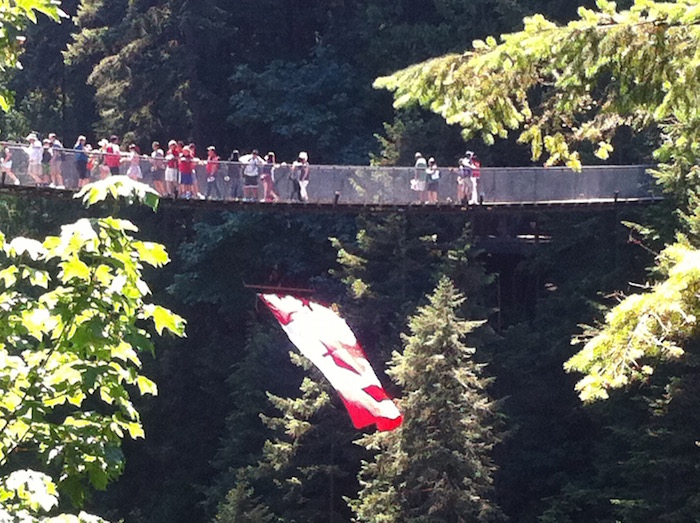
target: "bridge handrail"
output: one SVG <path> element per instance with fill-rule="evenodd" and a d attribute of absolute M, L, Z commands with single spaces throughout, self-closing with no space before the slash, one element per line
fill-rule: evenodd
<path fill-rule="evenodd" d="M 529 203 L 557 201 L 644 198 L 658 198 L 661 192 L 649 172 L 650 165 L 616 166 L 585 166 L 580 173 L 564 167 L 485 167 L 481 169 L 479 194 L 487 202 L 518 202 Z M 385 204 L 396 205 L 417 203 L 421 196 L 411 189 L 411 180 L 417 171 L 414 167 L 351 165 L 313 165 L 309 167 L 309 203 L 331 202 L 361 204 Z M 215 182 L 225 198 L 242 197 L 241 193 L 235 194 L 245 164 L 220 160 L 219 174 Z M 28 159 L 24 149 L 28 145 L 11 142 L 0 142 L 0 146 L 7 147 L 12 155 L 12 170 L 26 186 L 34 183 L 27 173 Z M 439 202 L 457 202 L 457 167 L 439 167 L 441 174 L 438 190 Z M 78 152 L 71 148 L 56 149 L 63 157 L 61 169 L 67 188 L 76 188 L 78 179 L 75 157 Z M 292 193 L 293 182 L 290 178 L 291 164 L 280 163 L 275 166 L 274 188 L 283 200 L 289 200 Z M 199 159 L 196 174 L 200 192 L 205 192 L 207 186 L 205 160 Z M 140 166 L 145 178 L 149 182 L 152 160 L 148 155 L 141 155 Z M 122 152 L 121 174 L 126 174 L 128 153 Z M 96 150 L 86 154 L 98 161 L 106 155 Z M 91 173 L 93 177 L 101 176 L 97 164 Z M 262 198 L 262 186 L 258 196 Z"/>

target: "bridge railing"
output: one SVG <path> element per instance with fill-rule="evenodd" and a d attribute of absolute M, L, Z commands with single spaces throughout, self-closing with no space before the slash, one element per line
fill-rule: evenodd
<path fill-rule="evenodd" d="M 484 202 L 532 203 L 616 199 L 650 199 L 661 195 L 646 166 L 630 166 L 590 166 L 577 173 L 564 167 L 482 168 L 478 192 Z M 411 182 L 417 171 L 411 167 L 341 166 L 311 165 L 309 170 L 308 201 L 312 203 L 334 203 L 405 205 L 420 202 L 420 194 L 411 189 Z M 244 164 L 221 161 L 216 183 L 224 199 L 242 198 L 242 173 Z M 10 166 L 3 163 L 0 174 L 11 170 L 25 186 L 35 184 L 28 172 L 28 156 L 24 145 L 5 144 L 12 156 Z M 440 203 L 457 202 L 457 187 L 458 171 L 456 167 L 440 167 L 438 198 Z M 78 170 L 76 166 L 76 151 L 69 149 L 56 150 L 65 187 L 71 189 L 78 187 Z M 273 171 L 273 186 L 282 201 L 292 201 L 293 185 L 291 178 L 291 164 L 278 164 Z M 105 155 L 92 151 L 90 179 L 95 180 L 106 175 L 107 169 L 101 166 Z M 205 161 L 201 159 L 195 170 L 199 192 L 206 193 L 207 179 Z M 148 156 L 142 156 L 140 166 L 146 182 L 151 183 L 153 163 Z M 129 166 L 128 158 L 123 156 L 119 174 L 126 174 Z M 260 183 L 257 197 L 262 200 L 263 190 Z M 6 184 L 10 183 L 7 176 L 2 176 Z"/>

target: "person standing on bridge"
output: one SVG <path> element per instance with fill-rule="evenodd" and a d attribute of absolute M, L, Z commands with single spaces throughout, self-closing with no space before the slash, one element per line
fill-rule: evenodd
<path fill-rule="evenodd" d="M 112 135 L 109 140 L 109 142 L 105 149 L 106 154 L 105 156 L 104 163 L 109 169 L 111 175 L 119 175 L 120 173 L 121 153 L 119 145 L 119 140 L 118 136 Z"/>
<path fill-rule="evenodd" d="M 194 183 L 193 181 L 195 165 L 196 160 L 192 157 L 189 146 L 184 146 L 182 150 L 182 154 L 179 160 L 180 186 L 180 194 L 189 200 L 192 196 L 194 191 Z"/>
<path fill-rule="evenodd" d="M 296 161 L 294 161 L 292 165 L 291 178 L 293 184 L 291 198 L 292 200 L 296 199 L 301 202 L 305 202 L 308 201 L 308 195 L 307 188 L 309 181 L 309 167 L 308 154 L 304 151 L 300 152 Z"/>
<path fill-rule="evenodd" d="M 244 199 L 248 201 L 258 201 L 258 184 L 260 171 L 264 162 L 260 156 L 257 149 L 254 149 L 251 154 L 244 168 L 243 174 L 244 176 L 244 186 L 243 190 L 244 194 Z"/>
<path fill-rule="evenodd" d="M 143 175 L 140 165 L 141 157 L 139 147 L 135 144 L 130 144 L 128 150 L 129 148 L 129 153 L 128 157 L 124 159 L 124 163 L 128 163 L 127 176 L 136 181 L 142 181 Z"/>
<path fill-rule="evenodd" d="M 154 189 L 163 197 L 167 194 L 164 185 L 165 161 L 165 154 L 157 140 L 152 143 L 152 151 L 150 159 L 150 165 L 151 177 Z"/>
<path fill-rule="evenodd" d="M 88 183 L 90 174 L 88 170 L 88 162 L 89 160 L 88 153 L 92 150 L 90 145 L 86 143 L 86 137 L 80 134 L 73 148 L 76 152 L 75 157 L 75 164 L 78 175 L 78 188 L 81 188 Z"/>
<path fill-rule="evenodd" d="M 42 154 L 41 161 L 42 173 L 42 177 L 44 181 L 44 185 L 54 189 L 56 185 L 52 183 L 51 178 L 51 162 L 53 154 L 53 149 L 50 140 L 47 138 L 45 138 L 42 143 Z"/>
<path fill-rule="evenodd" d="M 468 203 L 474 205 L 479 203 L 479 185 L 481 164 L 479 160 L 472 151 L 466 151 L 465 157 L 471 170 L 470 174 L 471 188 L 471 197 Z"/>
<path fill-rule="evenodd" d="M 216 192 L 217 198 L 222 200 L 222 195 L 218 183 L 219 163 L 219 159 L 214 146 L 209 146 L 207 149 L 206 171 L 207 179 L 207 187 L 206 198 L 210 200 L 213 195 L 213 192 Z"/>
<path fill-rule="evenodd" d="M 438 170 L 436 161 L 432 156 L 428 161 L 428 166 L 426 170 L 427 185 L 428 199 L 428 203 L 438 203 L 438 191 L 439 187 L 440 171 Z"/>
<path fill-rule="evenodd" d="M 223 180 L 230 185 L 224 187 L 224 193 L 230 195 L 230 198 L 235 200 L 242 197 L 241 170 L 241 166 L 239 163 L 240 154 L 238 149 L 234 149 L 231 153 L 228 159 L 227 172 Z"/>
<path fill-rule="evenodd" d="M 52 150 L 52 154 L 50 164 L 50 173 L 51 183 L 50 187 L 54 187 L 60 189 L 65 189 L 62 174 L 62 168 L 65 157 L 64 146 L 58 139 L 56 133 L 50 133 L 48 137 Z"/>
<path fill-rule="evenodd" d="M 199 181 L 197 171 L 197 166 L 201 165 L 206 164 L 206 161 L 202 162 L 196 155 L 196 146 L 194 142 L 190 142 L 189 147 L 191 156 L 194 162 L 193 179 L 193 187 L 194 189 L 193 194 L 195 195 L 200 199 L 205 199 L 205 196 L 200 192 L 199 187 Z"/>
<path fill-rule="evenodd" d="M 472 191 L 471 180 L 472 167 L 466 156 L 459 159 L 459 163 L 457 177 L 457 203 L 464 205 L 468 203 Z"/>
<path fill-rule="evenodd" d="M 106 179 L 110 174 L 110 170 L 106 163 L 106 151 L 109 144 L 109 140 L 102 138 L 98 143 L 98 151 L 96 156 L 97 160 L 98 168 L 98 176 L 100 180 Z"/>
<path fill-rule="evenodd" d="M 2 171 L 9 179 L 13 181 L 14 185 L 20 185 L 20 181 L 15 174 L 12 169 L 13 162 L 12 161 L 12 153 L 9 147 L 3 145 L 2 150 L 2 156 L 1 160 L 2 164 Z"/>
<path fill-rule="evenodd" d="M 168 144 L 168 150 L 165 159 L 166 164 L 165 175 L 165 183 L 166 195 L 170 196 L 175 194 L 179 181 L 179 156 L 178 145 L 175 140 L 170 140 Z"/>
<path fill-rule="evenodd" d="M 426 179 L 427 161 L 420 152 L 415 152 L 415 171 L 413 179 L 411 181 L 411 189 L 418 193 L 419 202 L 423 204 L 426 200 Z"/>
<path fill-rule="evenodd" d="M 263 186 L 263 200 L 267 202 L 277 202 L 279 199 L 274 187 L 275 178 L 275 171 L 277 167 L 275 153 L 269 151 L 265 157 L 265 163 L 262 167 L 261 181 Z"/>
<path fill-rule="evenodd" d="M 24 152 L 28 155 L 28 173 L 32 178 L 37 186 L 43 185 L 42 170 L 41 163 L 43 150 L 42 149 L 42 145 L 37 136 L 36 133 L 31 133 L 25 138 L 29 143 L 28 147 L 24 148 Z"/>

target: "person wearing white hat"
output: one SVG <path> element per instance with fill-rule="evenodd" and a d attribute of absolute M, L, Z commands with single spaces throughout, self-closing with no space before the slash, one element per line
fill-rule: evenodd
<path fill-rule="evenodd" d="M 152 151 L 150 157 L 150 170 L 154 189 L 162 196 L 167 195 L 165 184 L 165 154 L 158 141 L 152 141 Z"/>
<path fill-rule="evenodd" d="M 26 138 L 29 144 L 24 150 L 28 157 L 28 173 L 37 185 L 43 185 L 44 181 L 42 175 L 42 170 L 41 163 L 43 152 L 42 144 L 38 139 L 37 133 L 30 133 Z"/>
<path fill-rule="evenodd" d="M 251 201 L 258 201 L 258 186 L 260 171 L 265 161 L 260 157 L 257 149 L 254 149 L 244 163 L 243 174 L 244 183 L 243 190 L 244 200 Z"/>
<path fill-rule="evenodd" d="M 414 176 L 411 181 L 411 189 L 418 193 L 419 202 L 424 204 L 427 200 L 427 193 L 426 189 L 427 185 L 426 171 L 427 167 L 427 161 L 420 152 L 416 152 L 415 155 L 415 165 L 414 163 L 415 171 Z"/>
<path fill-rule="evenodd" d="M 178 143 L 174 140 L 170 140 L 168 144 L 168 149 L 165 155 L 166 166 L 164 175 L 166 196 L 169 196 L 175 194 L 179 181 L 179 164 L 180 152 L 178 148 Z"/>
<path fill-rule="evenodd" d="M 298 158 L 292 164 L 292 170 L 291 177 L 293 184 L 291 198 L 303 202 L 308 201 L 308 195 L 307 188 L 309 181 L 309 167 L 308 154 L 303 151 L 298 154 Z"/>
<path fill-rule="evenodd" d="M 107 152 L 107 148 L 110 142 L 104 138 L 98 142 L 99 150 L 99 178 L 103 179 L 107 178 L 110 174 L 110 168 L 106 165 L 105 161 Z"/>
<path fill-rule="evenodd" d="M 436 161 L 432 156 L 427 163 L 428 166 L 426 170 L 427 185 L 428 199 L 428 203 L 438 203 L 438 194 L 440 174 Z"/>
<path fill-rule="evenodd" d="M 207 159 L 205 162 L 205 168 L 207 176 L 207 186 L 206 199 L 210 199 L 214 196 L 213 192 L 216 192 L 217 197 L 220 201 L 222 198 L 222 194 L 218 184 L 219 171 L 220 165 L 220 159 L 217 153 L 214 145 L 207 147 Z"/>

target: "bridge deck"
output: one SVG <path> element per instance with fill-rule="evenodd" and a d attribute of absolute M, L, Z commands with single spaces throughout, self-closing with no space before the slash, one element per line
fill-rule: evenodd
<path fill-rule="evenodd" d="M 171 209 L 177 208 L 198 211 L 242 211 L 300 213 L 344 213 L 351 214 L 370 213 L 377 214 L 396 213 L 419 214 L 443 214 L 466 213 L 477 215 L 553 211 L 559 212 L 572 211 L 593 211 L 609 209 L 616 207 L 633 207 L 648 206 L 664 200 L 660 197 L 649 196 L 637 198 L 605 198 L 570 200 L 560 200 L 529 202 L 485 202 L 473 205 L 465 205 L 453 203 L 422 204 L 418 203 L 399 204 L 349 203 L 310 202 L 306 203 L 285 201 L 271 202 L 232 200 L 177 199 L 170 197 L 162 197 L 160 206 Z M 72 200 L 77 192 L 71 189 L 56 190 L 45 187 L 5 185 L 0 187 L 0 194 L 11 195 L 26 198 L 43 198 Z"/>

